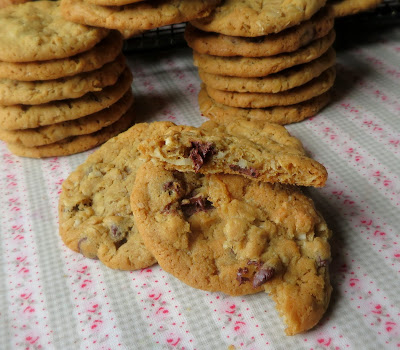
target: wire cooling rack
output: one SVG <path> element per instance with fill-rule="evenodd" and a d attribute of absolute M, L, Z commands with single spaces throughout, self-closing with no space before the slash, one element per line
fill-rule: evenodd
<path fill-rule="evenodd" d="M 131 38 L 125 41 L 124 48 L 124 52 L 128 54 L 175 48 L 182 47 L 186 45 L 184 38 L 185 23 L 180 23 L 147 31 L 140 35 Z M 368 27 L 370 29 L 381 27 L 385 27 L 393 25 L 400 25 L 400 0 L 384 0 L 376 9 L 359 13 L 354 15 L 336 19 L 336 28 L 340 31 L 345 32 L 349 30 L 359 29 Z"/>

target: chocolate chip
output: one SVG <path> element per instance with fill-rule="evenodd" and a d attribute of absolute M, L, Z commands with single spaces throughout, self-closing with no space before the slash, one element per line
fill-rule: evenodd
<path fill-rule="evenodd" d="M 114 242 L 116 242 L 120 241 L 125 238 L 125 233 L 120 230 L 119 226 L 115 225 L 117 224 L 112 224 L 110 228 L 109 234 L 111 238 Z"/>
<path fill-rule="evenodd" d="M 89 239 L 86 237 L 82 237 L 78 242 L 78 251 L 83 255 L 88 258 L 95 260 L 98 260 L 98 257 L 96 255 L 92 255 L 87 252 L 88 251 L 83 251 L 82 246 L 83 243 Z"/>
<path fill-rule="evenodd" d="M 253 278 L 253 282 L 252 283 L 254 288 L 256 288 L 260 286 L 269 280 L 273 277 L 275 273 L 275 269 L 271 267 L 267 266 L 265 267 L 261 267 L 255 274 Z"/>
<path fill-rule="evenodd" d="M 329 263 L 328 260 L 324 259 L 320 259 L 322 258 L 320 257 L 319 256 L 316 262 L 318 268 L 321 267 L 327 267 Z"/>
<path fill-rule="evenodd" d="M 245 268 L 239 268 L 237 272 L 237 275 L 236 280 L 239 281 L 239 285 L 241 285 L 248 281 L 249 281 L 249 279 L 248 277 L 244 277 L 243 275 L 248 273 L 248 271 L 249 271 L 247 267 L 243 267 Z"/>
<path fill-rule="evenodd" d="M 251 177 L 256 178 L 260 176 L 260 174 L 258 170 L 252 167 L 246 168 L 241 167 L 238 165 L 233 165 L 233 164 L 229 166 L 232 170 L 241 174 L 243 174 Z"/>
<path fill-rule="evenodd" d="M 164 191 L 168 191 L 171 196 L 173 192 L 175 192 L 179 195 L 181 191 L 180 187 L 178 183 L 173 181 L 172 181 L 165 183 L 163 186 Z"/>
<path fill-rule="evenodd" d="M 198 172 L 205 162 L 211 158 L 216 152 L 215 148 L 213 144 L 209 142 L 193 141 L 191 141 L 191 148 L 189 156 L 193 163 L 195 172 Z"/>
<path fill-rule="evenodd" d="M 206 211 L 214 208 L 214 207 L 210 201 L 209 201 L 205 198 L 201 196 L 196 196 L 182 200 L 180 207 L 184 215 L 184 216 L 189 217 L 198 212 L 202 211 Z"/>

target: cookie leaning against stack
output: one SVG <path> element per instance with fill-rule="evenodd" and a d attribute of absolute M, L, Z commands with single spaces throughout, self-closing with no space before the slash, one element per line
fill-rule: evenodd
<path fill-rule="evenodd" d="M 199 69 L 199 75 L 204 84 L 199 95 L 199 104 L 201 112 L 206 116 L 216 121 L 222 122 L 239 117 L 249 120 L 258 119 L 284 124 L 300 121 L 315 114 L 329 102 L 329 91 L 335 81 L 335 53 L 332 47 L 335 37 L 333 26 L 334 22 L 332 11 L 324 7 L 325 0 L 306 2 L 298 0 L 295 6 L 284 1 L 272 2 L 264 1 L 261 7 L 250 1 L 225 0 L 210 16 L 190 22 L 185 31 L 185 39 L 193 50 L 194 62 Z"/>
<path fill-rule="evenodd" d="M 122 37 L 118 32 L 105 29 L 85 26 L 67 21 L 62 17 L 58 2 L 46 1 L 38 1 L 10 7 L 0 10 L 0 138 L 6 142 L 10 150 L 17 155 L 38 158 L 73 154 L 93 148 L 126 129 L 133 123 L 133 114 L 130 109 L 133 102 L 131 88 L 132 76 L 122 53 Z M 15 34 L 19 40 L 15 41 Z"/>
<path fill-rule="evenodd" d="M 188 21 L 194 19 L 207 16 L 222 0 L 150 0 L 146 1 L 142 0 L 61 0 L 61 6 L 64 17 L 78 23 L 119 30 L 126 37 L 131 37 L 144 31 L 164 26 Z"/>

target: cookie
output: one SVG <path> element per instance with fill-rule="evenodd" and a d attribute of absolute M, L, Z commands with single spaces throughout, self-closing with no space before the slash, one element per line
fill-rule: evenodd
<path fill-rule="evenodd" d="M 128 110 L 120 119 L 108 126 L 103 128 L 96 132 L 88 134 L 66 138 L 58 142 L 41 146 L 27 147 L 20 144 L 8 143 L 7 146 L 12 153 L 18 156 L 33 158 L 42 158 L 63 156 L 70 155 L 86 151 L 102 144 L 111 138 L 126 130 L 133 124 L 134 118 L 133 110 Z"/>
<path fill-rule="evenodd" d="M 145 1 L 147 0 L 84 0 L 88 3 L 96 5 L 105 6 L 119 6 L 131 4 L 139 2 Z"/>
<path fill-rule="evenodd" d="M 91 92 L 77 99 L 72 99 L 50 102 L 45 104 L 32 106 L 23 105 L 5 106 L 0 106 L 0 129 L 13 130 L 34 128 L 80 118 L 104 109 L 108 107 L 117 101 L 131 88 L 132 74 L 127 67 L 119 78 L 115 85 L 107 87 L 100 91 L 96 92 Z"/>
<path fill-rule="evenodd" d="M 317 324 L 326 310 L 330 300 L 331 288 L 328 269 L 331 258 L 329 240 L 331 233 L 321 215 L 317 212 L 311 199 L 305 196 L 298 187 L 291 187 L 278 184 L 258 183 L 237 175 L 204 175 L 169 171 L 149 161 L 138 170 L 131 197 L 131 205 L 137 225 L 146 246 L 152 252 L 163 269 L 190 286 L 212 292 L 220 291 L 230 295 L 241 295 L 264 291 L 275 301 L 276 307 L 287 326 L 286 333 L 292 335 L 308 330 Z"/>
<path fill-rule="evenodd" d="M 329 91 L 321 95 L 298 104 L 286 106 L 276 106 L 262 109 L 244 108 L 239 108 L 227 106 L 216 102 L 208 96 L 207 91 L 203 85 L 198 96 L 198 101 L 200 110 L 203 115 L 220 124 L 226 124 L 235 120 L 258 121 L 264 121 L 284 125 L 299 122 L 307 118 L 315 116 L 316 114 L 328 104 L 331 98 Z"/>
<path fill-rule="evenodd" d="M 78 98 L 89 92 L 100 91 L 107 86 L 114 85 L 123 71 L 126 67 L 125 57 L 121 53 L 115 61 L 106 64 L 98 70 L 84 73 L 70 77 L 51 80 L 27 82 L 8 79 L 0 79 L 0 105 L 14 105 L 18 104 L 31 105 L 43 104 L 52 101 Z"/>
<path fill-rule="evenodd" d="M 264 0 L 257 1 L 251 0 L 226 0 L 207 17 L 192 21 L 192 25 L 204 31 L 219 33 L 232 36 L 254 37 L 267 35 L 273 33 L 277 33 L 287 28 L 291 27 L 309 19 L 320 9 L 325 5 L 325 0 L 296 0 L 292 1 L 282 0 L 274 0 L 276 1 Z"/>
<path fill-rule="evenodd" d="M 68 21 L 61 14 L 58 1 L 35 1 L 26 3 L 18 6 L 9 6 L 0 10 L 0 61 L 13 62 L 27 62 L 57 59 L 68 57 L 89 50 L 108 34 L 108 30 L 101 28 L 90 27 Z"/>
<path fill-rule="evenodd" d="M 80 54 L 62 59 L 45 61 L 38 61 L 22 63 L 16 63 L 0 61 L 0 79 L 10 79 L 24 81 L 29 81 L 50 80 L 62 78 L 75 75 L 86 72 L 92 71 L 100 68 L 107 63 L 112 62 L 122 50 L 123 42 L 121 34 L 116 31 L 111 31 L 109 35 L 91 49 Z"/>
<path fill-rule="evenodd" d="M 233 107 L 248 108 L 263 108 L 275 106 L 284 106 L 296 104 L 308 100 L 321 94 L 329 90 L 333 86 L 337 72 L 333 66 L 321 74 L 321 75 L 307 83 L 289 90 L 276 93 L 254 93 L 250 92 L 246 93 L 216 90 L 206 85 L 206 89 L 209 96 L 217 102 L 223 104 Z"/>
<path fill-rule="evenodd" d="M 115 7 L 99 6 L 88 3 L 83 0 L 62 0 L 61 5 L 62 11 L 65 17 L 69 20 L 84 24 L 130 32 L 130 35 L 162 26 L 177 23 L 185 22 L 192 19 L 206 16 L 219 4 L 221 0 L 159 0 L 145 1 L 127 5 Z"/>
<path fill-rule="evenodd" d="M 198 128 L 183 125 L 171 127 L 162 133 L 155 132 L 152 137 L 141 143 L 138 147 L 145 159 L 155 159 L 163 164 L 166 169 L 207 174 L 223 173 L 228 174 L 239 174 L 252 180 L 319 187 L 324 186 L 327 178 L 327 172 L 323 165 L 307 156 L 301 142 L 296 138 L 291 136 L 283 126 L 259 121 L 234 120 L 222 126 L 210 120 Z"/>
<path fill-rule="evenodd" d="M 20 4 L 24 3 L 28 1 L 31 1 L 29 0 L 0 0 L 0 8 L 7 7 L 5 6 Z"/>
<path fill-rule="evenodd" d="M 202 81 L 208 86 L 214 89 L 226 91 L 245 92 L 270 93 L 276 93 L 294 88 L 304 84 L 317 77 L 323 72 L 334 65 L 336 61 L 336 55 L 334 49 L 330 48 L 325 54 L 315 60 L 305 64 L 295 66 L 274 74 L 267 75 L 266 77 L 252 78 L 245 78 L 224 76 L 207 73 L 200 69 L 198 73 Z"/>
<path fill-rule="evenodd" d="M 73 120 L 30 129 L 14 130 L 4 130 L 0 129 L 0 139 L 8 143 L 18 144 L 27 147 L 41 146 L 55 143 L 69 137 L 93 133 L 117 121 L 126 112 L 133 102 L 133 93 L 129 90 L 121 99 L 109 107 L 90 115 Z"/>
<path fill-rule="evenodd" d="M 108 267 L 123 270 L 134 270 L 144 268 L 156 263 L 155 258 L 145 247 L 136 226 L 130 206 L 130 196 L 138 167 L 142 164 L 137 148 L 138 144 L 151 135 L 156 128 L 168 128 L 172 123 L 165 122 L 163 123 L 141 123 L 135 125 L 125 132 L 110 140 L 89 156 L 85 162 L 69 175 L 62 185 L 62 190 L 59 200 L 59 233 L 64 243 L 71 249 L 89 258 L 97 258 Z"/>
<path fill-rule="evenodd" d="M 186 41 L 191 48 L 199 53 L 218 56 L 229 56 L 260 57 L 271 56 L 286 52 L 293 52 L 315 40 L 327 35 L 334 25 L 334 18 L 332 12 L 324 8 L 309 20 L 279 33 L 254 38 L 250 38 L 225 35 L 217 33 L 201 31 L 190 24 L 187 25 L 184 33 Z"/>
<path fill-rule="evenodd" d="M 383 0 L 335 0 L 331 1 L 328 1 L 328 7 L 332 8 L 334 16 L 337 17 L 342 17 L 357 14 L 357 13 L 373 9 L 383 2 Z"/>
<path fill-rule="evenodd" d="M 227 57 L 213 56 L 205 54 L 201 54 L 193 51 L 194 64 L 199 68 L 208 73 L 222 75 L 241 77 L 262 77 L 299 64 L 303 64 L 314 60 L 324 54 L 332 45 L 335 39 L 335 33 L 332 29 L 328 35 L 320 39 L 318 39 L 294 52 L 290 53 L 285 53 L 274 56 L 266 57 L 242 57 L 238 56 L 232 57 Z"/>

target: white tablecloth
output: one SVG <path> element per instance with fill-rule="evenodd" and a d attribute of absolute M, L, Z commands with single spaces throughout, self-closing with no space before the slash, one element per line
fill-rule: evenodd
<path fill-rule="evenodd" d="M 139 271 L 127 272 L 108 269 L 98 261 L 87 259 L 65 247 L 58 236 L 57 204 L 62 182 L 74 168 L 85 160 L 89 152 L 66 157 L 39 160 L 15 157 L 0 143 L 0 349 L 227 349 L 231 344 L 237 349 L 400 349 L 400 33 L 400 28 L 378 32 L 354 46 L 338 48 L 338 71 L 333 102 L 314 118 L 288 126 L 289 131 L 301 140 L 312 156 L 325 165 L 329 173 L 329 179 L 325 188 L 308 190 L 333 231 L 331 275 L 333 291 L 330 307 L 317 327 L 306 333 L 290 337 L 284 334 L 284 325 L 267 294 L 234 297 L 192 289 L 163 271 L 158 265 Z M 136 96 L 136 112 L 141 121 L 170 120 L 180 124 L 199 125 L 206 119 L 199 114 L 197 99 L 200 82 L 192 62 L 191 51 L 186 48 L 128 57 L 134 76 L 133 90 Z"/>

